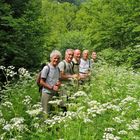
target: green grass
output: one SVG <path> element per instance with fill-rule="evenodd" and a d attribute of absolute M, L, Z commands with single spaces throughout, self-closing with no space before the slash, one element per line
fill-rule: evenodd
<path fill-rule="evenodd" d="M 135 73 L 131 70 L 127 70 L 122 67 L 114 67 L 106 65 L 102 65 L 97 63 L 93 71 L 90 82 L 80 86 L 79 90 L 86 94 L 86 96 L 77 97 L 67 102 L 68 108 L 68 112 L 66 116 L 64 116 L 60 110 L 53 116 L 49 117 L 41 112 L 39 112 L 33 115 L 28 114 L 27 110 L 39 109 L 40 107 L 34 107 L 40 100 L 40 96 L 38 92 L 38 88 L 33 77 L 30 79 L 26 79 L 22 80 L 8 88 L 8 90 L 4 91 L 5 97 L 4 97 L 0 106 L 1 113 L 0 114 L 0 131 L 1 139 L 8 140 L 12 138 L 24 140 L 28 139 L 35 140 L 37 139 L 42 140 L 56 140 L 60 139 L 67 140 L 106 140 L 111 139 L 112 136 L 115 139 L 132 140 L 132 139 L 136 140 L 140 139 L 140 95 L 140 73 Z M 18 124 L 25 126 L 21 132 L 18 125 L 8 131 L 3 128 L 8 124 L 15 125 L 11 120 L 11 119 L 17 117 L 23 117 L 25 121 Z M 70 92 L 71 96 L 74 96 L 77 87 L 74 86 L 74 88 L 70 88 Z M 8 105 L 4 106 L 5 101 L 10 101 L 13 105 L 9 106 Z M 24 102 L 26 97 L 26 103 Z M 61 112 L 61 116 L 59 113 Z"/>

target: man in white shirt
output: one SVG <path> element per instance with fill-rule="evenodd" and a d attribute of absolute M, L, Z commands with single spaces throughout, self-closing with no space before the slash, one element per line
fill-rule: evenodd
<path fill-rule="evenodd" d="M 79 70 L 80 76 L 81 79 L 85 79 L 90 76 L 90 73 L 91 63 L 88 57 L 89 57 L 89 51 L 88 50 L 84 50 L 82 54 L 82 58 L 80 60 Z"/>

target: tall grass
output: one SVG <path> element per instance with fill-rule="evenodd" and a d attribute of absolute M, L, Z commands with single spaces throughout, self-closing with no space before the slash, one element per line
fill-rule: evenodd
<path fill-rule="evenodd" d="M 16 84 L 4 91 L 4 96 L 0 106 L 0 139 L 9 140 L 9 139 L 14 140 L 14 139 L 21 140 L 31 139 L 32 140 L 76 140 L 122 140 L 139 140 L 140 138 L 140 73 L 134 73 L 133 70 L 128 70 L 122 67 L 113 67 L 106 64 L 101 64 L 98 62 L 93 69 L 91 78 L 90 82 L 85 83 L 84 85 L 80 85 L 79 88 L 71 86 L 67 87 L 70 95 L 69 100 L 65 102 L 68 109 L 67 113 L 65 114 L 56 106 L 57 102 L 53 102 L 54 110 L 55 113 L 49 117 L 41 112 L 40 97 L 35 81 L 33 77 L 27 78 L 23 78 Z"/>

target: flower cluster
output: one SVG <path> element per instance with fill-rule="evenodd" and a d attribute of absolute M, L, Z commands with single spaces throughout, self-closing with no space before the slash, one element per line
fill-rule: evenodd
<path fill-rule="evenodd" d="M 22 132 L 26 127 L 27 126 L 23 124 L 24 122 L 24 118 L 20 117 L 18 118 L 12 118 L 9 123 L 4 126 L 3 129 L 10 132 L 11 131 L 17 131 Z"/>

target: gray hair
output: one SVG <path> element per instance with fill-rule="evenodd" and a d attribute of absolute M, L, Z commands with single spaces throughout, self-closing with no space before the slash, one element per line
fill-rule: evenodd
<path fill-rule="evenodd" d="M 89 53 L 89 50 L 84 50 L 82 54 L 87 53 Z"/>
<path fill-rule="evenodd" d="M 50 55 L 50 58 L 52 58 L 52 57 L 57 55 L 58 56 L 59 56 L 61 60 L 61 55 L 60 51 L 56 50 L 53 50 Z"/>
<path fill-rule="evenodd" d="M 69 52 L 74 52 L 74 50 L 72 49 L 68 49 L 65 51 L 65 55 Z"/>

